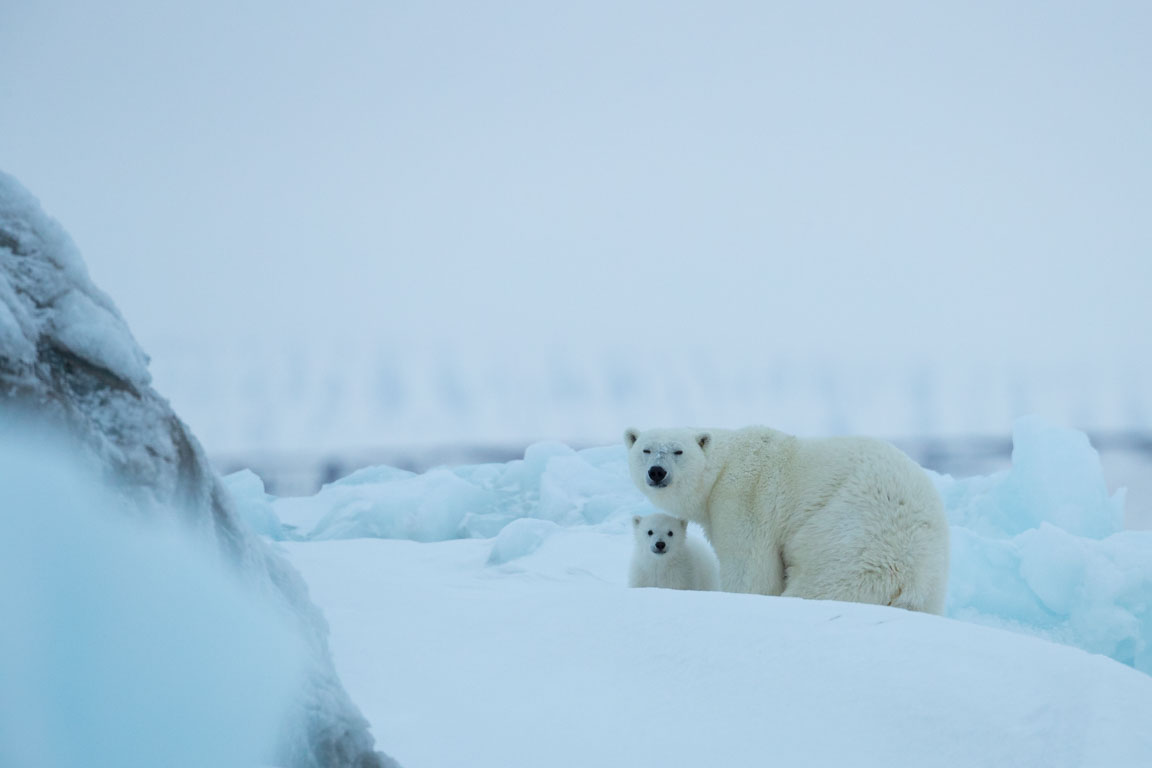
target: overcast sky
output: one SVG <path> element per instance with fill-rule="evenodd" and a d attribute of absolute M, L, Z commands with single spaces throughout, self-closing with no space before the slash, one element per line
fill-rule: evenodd
<path fill-rule="evenodd" d="M 1148 359 L 1152 267 L 1152 3 L 857 3 L 503 2 L 319 3 L 6 0 L 0 14 L 0 166 L 23 181 L 76 238 L 96 282 L 111 294 L 154 357 L 175 339 L 203 344 L 228 333 L 279 340 L 303 332 L 419 345 L 449 343 L 532 349 L 557 340 L 590 346 L 667 348 L 714 343 L 742 354 L 1068 361 Z"/>

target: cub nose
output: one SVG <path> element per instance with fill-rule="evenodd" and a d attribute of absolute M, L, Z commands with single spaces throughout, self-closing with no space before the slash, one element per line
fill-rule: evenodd
<path fill-rule="evenodd" d="M 661 482 L 668 475 L 665 469 L 659 466 L 652 466 L 648 472 L 648 477 L 654 482 Z"/>
<path fill-rule="evenodd" d="M 662 551 L 665 549 L 666 545 L 667 544 L 663 541 L 657 541 L 655 545 L 656 549 Z"/>

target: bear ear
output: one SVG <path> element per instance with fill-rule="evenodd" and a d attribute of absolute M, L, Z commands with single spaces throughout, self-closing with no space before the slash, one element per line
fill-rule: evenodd
<path fill-rule="evenodd" d="M 642 518 L 642 517 L 638 515 L 636 515 L 632 517 L 633 524 L 636 528 L 640 525 Z"/>
<path fill-rule="evenodd" d="M 679 522 L 681 529 L 686 532 L 688 521 L 685 519 L 680 519 Z"/>
<path fill-rule="evenodd" d="M 639 431 L 635 428 L 628 428 L 624 433 L 624 440 L 626 447 L 630 448 L 637 442 Z"/>
<path fill-rule="evenodd" d="M 709 433 L 702 433 L 696 436 L 697 443 L 702 450 L 706 450 L 711 441 L 711 437 Z"/>

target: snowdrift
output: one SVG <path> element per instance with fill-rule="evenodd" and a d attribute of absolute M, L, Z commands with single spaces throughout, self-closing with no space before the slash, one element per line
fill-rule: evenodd
<path fill-rule="evenodd" d="M 111 300 L 92 283 L 77 249 L 63 229 L 43 212 L 38 202 L 13 178 L 0 172 L 0 434 L 10 435 L 14 422 L 34 418 L 36 433 L 57 429 L 69 435 L 69 442 L 116 490 L 122 506 L 145 518 L 178 519 L 188 524 L 187 535 L 213 543 L 238 574 L 295 618 L 295 628 L 307 650 L 304 677 L 285 727 L 277 761 L 292 768 L 371 768 L 393 764 L 389 758 L 375 751 L 369 728 L 337 679 L 327 646 L 327 625 L 309 598 L 304 583 L 283 558 L 238 520 L 233 506 L 193 435 L 151 385 L 146 359 Z M 0 489 L 0 511 L 19 510 L 16 501 Z M 82 634 L 67 639 L 81 644 L 91 639 Z"/>
<path fill-rule="evenodd" d="M 1048 426 L 1036 419 L 1022 419 L 1015 425 L 1012 469 L 989 476 L 960 479 L 935 475 L 952 523 L 952 560 L 947 615 L 968 621 L 1023 632 L 1100 653 L 1152 674 L 1152 532 L 1122 532 L 1123 491 L 1108 495 L 1097 455 L 1081 432 Z M 624 533 L 628 517 L 654 511 L 628 478 L 623 446 L 575 451 L 561 444 L 547 443 L 530 446 L 523 459 L 507 463 L 443 468 L 418 475 L 384 466 L 361 470 L 305 498 L 276 498 L 265 494 L 258 477 L 244 471 L 224 479 L 243 514 L 257 530 L 276 538 L 314 541 L 369 537 L 429 542 L 491 537 L 489 559 L 497 565 L 531 553 L 559 531 L 580 526 L 610 533 Z"/>
<path fill-rule="evenodd" d="M 884 767 L 1033 766 L 1048 768 L 1144 768 L 1152 755 L 1152 678 L 1100 655 L 974 624 L 883 607 L 747 595 L 626 588 L 631 536 L 602 527 L 559 527 L 534 552 L 500 565 L 489 564 L 494 540 L 474 539 L 429 543 L 376 539 L 284 543 L 332 624 L 333 651 L 341 676 L 396 757 L 407 765 L 512 768 L 615 766 L 634 768 L 758 767 L 767 765 Z"/>
<path fill-rule="evenodd" d="M 0 543 L 0 681 L 0 764 L 8 766 L 111 768 L 249 768 L 269 762 L 279 731 L 301 683 L 303 647 L 288 615 L 226 567 L 218 549 L 189 535 L 175 519 L 134 520 L 124 514 L 122 501 L 73 463 L 73 451 L 30 434 L 0 432 L 0 484 L 5 521 Z"/>

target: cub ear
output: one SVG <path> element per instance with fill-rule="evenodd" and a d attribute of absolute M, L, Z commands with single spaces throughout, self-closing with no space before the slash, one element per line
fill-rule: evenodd
<path fill-rule="evenodd" d="M 638 527 L 641 523 L 642 517 L 638 515 L 634 515 L 632 519 L 634 527 Z"/>
<path fill-rule="evenodd" d="M 679 522 L 681 529 L 686 532 L 688 521 L 685 519 L 680 519 Z"/>
<path fill-rule="evenodd" d="M 626 447 L 630 448 L 637 442 L 639 431 L 635 428 L 628 428 L 624 433 L 624 440 Z"/>
<path fill-rule="evenodd" d="M 697 443 L 702 450 L 706 450 L 711 441 L 711 437 L 709 433 L 702 433 L 696 436 Z"/>

